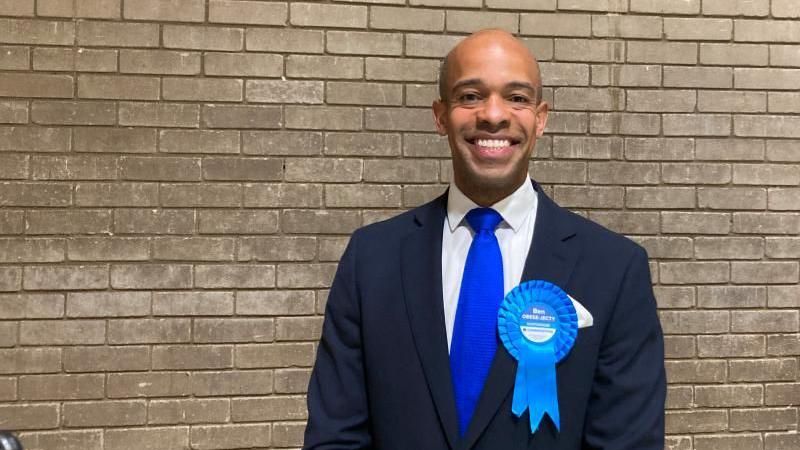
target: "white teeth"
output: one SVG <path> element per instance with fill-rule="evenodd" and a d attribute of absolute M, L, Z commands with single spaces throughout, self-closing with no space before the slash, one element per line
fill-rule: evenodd
<path fill-rule="evenodd" d="M 482 147 L 489 147 L 498 148 L 509 147 L 511 144 L 509 140 L 487 139 L 478 139 L 477 144 Z"/>

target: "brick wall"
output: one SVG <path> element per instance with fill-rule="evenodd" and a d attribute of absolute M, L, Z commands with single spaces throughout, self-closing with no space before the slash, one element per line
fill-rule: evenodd
<path fill-rule="evenodd" d="M 203 0 L 0 0 L 0 428 L 19 430 L 27 449 L 204 449 L 300 447 L 305 415 L 304 395 L 328 287 L 349 233 L 357 227 L 390 216 L 440 194 L 450 177 L 447 145 L 434 134 L 430 112 L 439 58 L 464 34 L 489 25 L 518 33 L 540 58 L 553 116 L 530 169 L 558 202 L 642 243 L 649 250 L 668 354 L 668 449 L 798 449 L 800 306 L 800 2 L 794 0 L 355 0 L 302 2 Z"/>

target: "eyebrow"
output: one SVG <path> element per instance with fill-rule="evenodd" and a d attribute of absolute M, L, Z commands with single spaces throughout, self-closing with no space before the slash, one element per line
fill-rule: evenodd
<path fill-rule="evenodd" d="M 516 89 L 528 89 L 534 92 L 538 91 L 533 84 L 527 82 L 519 81 L 513 81 L 506 84 L 505 88 Z M 453 85 L 451 92 L 454 92 L 458 89 L 464 86 L 475 85 L 482 85 L 483 83 L 480 79 L 476 78 L 472 78 L 470 79 L 460 80 Z"/>

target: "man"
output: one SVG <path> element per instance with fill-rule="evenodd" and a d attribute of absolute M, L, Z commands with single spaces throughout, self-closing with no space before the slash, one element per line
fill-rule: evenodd
<path fill-rule="evenodd" d="M 528 449 L 551 450 L 602 449 L 654 450 L 663 448 L 665 383 L 662 336 L 653 296 L 646 254 L 638 245 L 555 205 L 528 176 L 528 160 L 545 127 L 549 105 L 541 99 L 541 83 L 537 62 L 521 42 L 503 31 L 485 30 L 465 38 L 446 57 L 440 79 L 440 98 L 433 106 L 437 131 L 448 138 L 453 160 L 453 180 L 447 193 L 434 201 L 392 219 L 357 230 L 344 253 L 329 295 L 324 326 L 308 395 L 309 419 L 304 441 L 306 449 L 485 449 L 490 450 Z M 497 338 L 497 307 L 501 298 L 491 298 L 491 312 L 478 314 L 488 328 L 464 318 L 466 309 L 486 307 L 486 298 L 474 295 L 496 271 L 503 289 L 492 296 L 500 297 L 524 280 L 546 280 L 562 288 L 574 300 L 580 327 L 573 348 L 556 367 L 560 427 L 546 417 L 532 434 L 527 412 L 519 418 L 510 411 L 517 363 Z M 494 246 L 496 267 L 469 261 L 478 237 L 475 214 L 496 217 L 482 245 Z M 493 345 L 488 351 L 475 340 Z"/>

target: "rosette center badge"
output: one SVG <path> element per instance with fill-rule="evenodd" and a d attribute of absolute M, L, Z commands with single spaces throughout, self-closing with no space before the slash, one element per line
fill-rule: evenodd
<path fill-rule="evenodd" d="M 556 375 L 556 364 L 568 354 L 574 343 L 577 334 L 578 324 L 577 313 L 568 295 L 559 287 L 549 282 L 541 280 L 526 281 L 516 287 L 504 298 L 498 313 L 498 331 L 504 346 L 518 362 L 512 402 L 512 412 L 520 418 L 527 409 L 529 413 L 531 432 L 535 432 L 546 413 L 556 427 L 560 430 L 560 419 L 558 405 Z"/>

